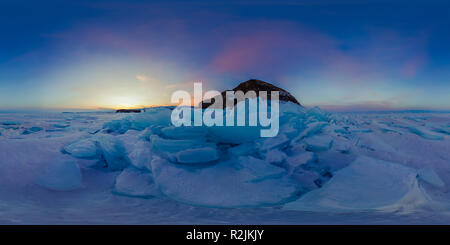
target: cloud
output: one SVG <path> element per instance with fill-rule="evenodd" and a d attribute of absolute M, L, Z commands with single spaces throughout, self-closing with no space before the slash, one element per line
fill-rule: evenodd
<path fill-rule="evenodd" d="M 176 88 L 177 85 L 173 84 L 171 84 L 166 86 L 165 85 L 165 89 L 171 89 Z"/>
<path fill-rule="evenodd" d="M 211 61 L 210 66 L 213 71 L 222 74 L 256 74 L 264 76 L 271 75 L 279 76 L 288 73 L 315 73 L 329 78 L 338 77 L 346 77 L 348 83 L 362 83 L 376 79 L 383 81 L 383 77 L 407 79 L 415 77 L 426 64 L 427 59 L 426 42 L 426 36 L 422 33 L 405 34 L 387 29 L 368 29 L 359 37 L 344 41 L 316 30 L 311 29 L 296 23 L 274 21 L 270 22 L 259 22 L 241 23 L 231 35 L 227 34 Z"/>
<path fill-rule="evenodd" d="M 206 11 L 199 12 L 197 16 L 177 15 L 164 8 L 158 15 L 150 15 L 144 11 L 138 11 L 131 17 L 120 12 L 113 25 L 107 20 L 98 20 L 80 24 L 71 29 L 50 35 L 67 50 L 74 50 L 89 54 L 89 50 L 132 57 L 138 59 L 175 63 L 199 74 L 206 73 L 221 76 L 255 76 L 272 79 L 294 72 L 314 72 L 331 76 L 346 76 L 349 83 L 354 82 L 364 82 L 368 77 L 391 76 L 399 76 L 403 78 L 412 78 L 419 74 L 427 59 L 426 38 L 422 33 L 413 33 L 408 35 L 387 29 L 368 28 L 357 36 L 344 40 L 319 30 L 304 25 L 299 22 L 257 19 L 244 21 L 235 17 Z M 146 5 L 131 5 L 126 8 L 140 9 L 159 12 Z M 109 6 L 111 11 L 122 11 L 122 9 L 114 5 Z"/>
<path fill-rule="evenodd" d="M 413 78 L 419 73 L 423 66 L 427 63 L 427 59 L 425 55 L 419 55 L 417 56 L 412 58 L 406 61 L 401 69 L 401 73 L 404 78 Z"/>
<path fill-rule="evenodd" d="M 235 31 L 231 35 L 226 34 L 217 53 L 214 56 L 210 64 L 213 70 L 220 73 L 249 72 L 259 73 L 262 71 L 269 71 L 272 73 L 283 73 L 291 69 L 298 69 L 307 68 L 317 64 L 322 65 L 334 65 L 341 64 L 346 59 L 342 53 L 338 48 L 338 43 L 332 38 L 322 33 L 309 29 L 297 24 L 289 22 L 274 21 L 270 22 L 264 21 L 255 21 L 253 22 L 240 23 L 233 27 L 227 28 Z M 334 57 L 338 57 L 342 59 L 340 63 L 335 62 Z"/>
<path fill-rule="evenodd" d="M 216 15 L 212 12 L 202 12 L 196 17 L 166 13 L 151 16 L 137 11 L 136 15 L 115 19 L 114 25 L 103 19 L 77 25 L 72 29 L 53 35 L 54 41 L 69 52 L 81 52 L 87 60 L 94 54 L 106 54 L 106 59 L 124 60 L 145 64 L 137 70 L 136 78 L 147 91 L 154 91 L 157 83 L 167 90 L 192 88 L 192 81 L 203 81 L 206 89 L 224 90 L 235 86 L 240 81 L 251 78 L 263 79 L 288 89 L 301 98 L 305 97 L 303 88 L 309 83 L 317 83 L 326 88 L 330 84 L 336 85 L 336 91 L 343 91 L 336 99 L 348 102 L 363 90 L 374 84 L 386 84 L 386 89 L 390 90 L 389 83 L 399 84 L 403 81 L 419 76 L 427 63 L 427 36 L 420 32 L 407 34 L 394 30 L 365 27 L 352 36 L 337 36 L 323 30 L 313 28 L 298 22 L 277 20 L 238 18 L 234 16 Z M 63 56 L 63 52 L 58 52 L 58 56 Z"/>
<path fill-rule="evenodd" d="M 146 78 L 146 76 L 141 74 L 137 74 L 136 77 L 136 79 L 142 82 L 147 82 L 149 80 L 147 76 Z"/>

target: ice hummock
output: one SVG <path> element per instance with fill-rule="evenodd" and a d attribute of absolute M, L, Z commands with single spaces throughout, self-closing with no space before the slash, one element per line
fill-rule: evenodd
<path fill-rule="evenodd" d="M 393 207 L 400 209 L 406 206 L 423 205 L 429 199 L 423 190 L 419 186 L 417 178 L 417 171 L 397 163 L 379 160 L 363 156 L 353 162 L 347 167 L 335 173 L 332 179 L 321 188 L 310 192 L 301 197 L 294 202 L 289 203 L 284 206 L 284 209 L 310 211 L 334 211 L 375 210 L 388 210 Z M 409 203 L 404 203 L 405 198 L 410 198 Z"/>
<path fill-rule="evenodd" d="M 154 154 L 151 149 L 151 143 L 147 141 L 139 140 L 134 146 L 134 147 L 128 155 L 130 161 L 133 166 L 139 169 L 149 169 L 150 164 L 153 158 Z"/>
<path fill-rule="evenodd" d="M 439 187 L 441 188 L 445 186 L 445 184 L 441 178 L 439 176 L 432 168 L 428 167 L 421 169 L 418 172 L 418 178 L 434 186 Z"/>
<path fill-rule="evenodd" d="M 160 125 L 166 126 L 170 126 L 170 120 L 171 110 L 167 108 L 162 107 L 158 108 L 153 108 L 146 110 L 146 112 L 133 115 L 128 115 L 122 118 L 114 120 L 107 122 L 103 125 L 103 129 L 110 133 L 122 134 L 126 132 L 131 129 L 140 131 L 145 129 L 151 126 Z"/>
<path fill-rule="evenodd" d="M 300 166 L 308 163 L 317 161 L 317 156 L 315 153 L 311 152 L 303 152 L 296 155 L 292 156 L 287 159 L 287 163 L 289 167 L 290 170 L 293 170 L 299 167 Z"/>
<path fill-rule="evenodd" d="M 118 115 L 114 113 L 86 113 L 39 115 L 0 115 L 0 137 L 0 196 L 3 203 L 13 209 L 17 206 L 5 198 L 20 195 L 26 201 L 34 191 L 38 192 L 29 203 L 45 203 L 38 207 L 46 213 L 51 213 L 56 220 L 60 217 L 48 205 L 48 200 L 60 200 L 52 204 L 73 210 L 77 217 L 65 212 L 68 224 L 79 219 L 108 223 L 122 221 L 127 217 L 138 217 L 141 224 L 159 214 L 175 224 L 187 219 L 201 222 L 212 217 L 221 222 L 229 223 L 246 213 L 252 214 L 244 218 L 252 222 L 270 217 L 272 221 L 297 223 L 304 219 L 305 211 L 318 223 L 326 222 L 322 217 L 331 217 L 342 224 L 349 220 L 340 217 L 350 217 L 363 223 L 371 221 L 367 215 L 379 211 L 424 217 L 430 212 L 442 218 L 449 209 L 448 182 L 450 178 L 449 134 L 450 116 L 445 113 L 367 113 L 329 113 L 316 108 L 310 109 L 283 102 L 280 106 L 280 132 L 274 138 L 260 138 L 260 128 L 242 127 L 174 127 L 170 122 L 170 108 L 152 108 L 138 115 Z M 345 216 L 328 216 L 334 212 L 345 212 Z M 398 221 L 398 217 L 387 214 L 384 218 Z M 438 209 L 430 203 L 440 203 Z M 19 219 L 28 220 L 28 215 Z"/>
<path fill-rule="evenodd" d="M 152 144 L 154 149 L 159 151 L 162 152 L 170 153 L 174 153 L 185 150 L 204 147 L 207 146 L 212 146 L 215 144 L 213 143 L 207 143 L 204 138 L 188 139 L 166 139 L 161 137 L 157 135 L 151 135 L 150 137 L 150 141 Z"/>
<path fill-rule="evenodd" d="M 331 147 L 333 143 L 333 139 L 331 136 L 327 135 L 314 135 L 313 137 L 307 138 L 304 141 L 304 142 L 306 146 L 306 150 L 314 152 L 321 151 L 328 151 Z"/>
<path fill-rule="evenodd" d="M 108 169 L 113 171 L 122 170 L 126 168 L 130 164 L 129 159 L 127 155 L 126 150 L 121 141 L 112 135 L 102 134 L 95 137 L 96 142 L 97 142 L 101 152 L 101 156 L 104 161 L 104 167 Z"/>
<path fill-rule="evenodd" d="M 213 126 L 209 128 L 208 127 L 208 131 L 212 141 L 216 142 L 225 143 L 236 144 L 240 144 L 248 142 L 252 142 L 259 138 L 260 138 L 260 133 L 261 127 L 239 126 L 229 126 L 225 127 L 221 126 Z"/>
<path fill-rule="evenodd" d="M 64 147 L 63 150 L 73 156 L 77 158 L 93 158 L 97 156 L 99 152 L 98 151 L 97 147 L 94 141 L 90 139 L 82 139 Z"/>
<path fill-rule="evenodd" d="M 190 164 L 201 163 L 210 162 L 219 159 L 219 154 L 216 149 L 217 148 L 211 147 L 205 147 L 203 148 L 189 149 L 178 152 L 175 154 L 177 162 L 182 163 L 186 163 Z"/>
<path fill-rule="evenodd" d="M 177 201 L 193 205 L 212 207 L 253 207 L 274 205 L 286 202 L 297 194 L 297 188 L 293 180 L 284 175 L 285 170 L 281 168 L 274 166 L 262 160 L 258 160 L 254 158 L 245 158 L 239 160 L 235 159 L 221 162 L 213 166 L 201 168 L 187 168 L 172 164 L 166 160 L 162 159 L 156 159 L 152 161 L 152 172 L 156 183 L 161 191 L 167 196 Z"/>
<path fill-rule="evenodd" d="M 167 138 L 178 139 L 203 138 L 205 138 L 208 132 L 207 131 L 207 127 L 191 127 L 183 126 L 179 127 L 169 126 L 170 127 L 165 127 L 161 129 L 161 132 L 163 136 Z"/>
<path fill-rule="evenodd" d="M 155 184 L 153 180 L 152 174 L 150 172 L 142 171 L 141 170 L 131 167 L 124 170 L 116 177 L 113 191 L 118 194 L 125 195 L 133 197 L 139 197 L 146 198 L 155 196 L 159 195 L 159 191 Z"/>

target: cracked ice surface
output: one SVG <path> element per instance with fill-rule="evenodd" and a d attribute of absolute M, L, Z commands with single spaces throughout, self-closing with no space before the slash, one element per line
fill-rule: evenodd
<path fill-rule="evenodd" d="M 317 108 L 307 109 L 290 103 L 280 104 L 280 133 L 274 138 L 259 138 L 259 127 L 173 127 L 170 122 L 171 109 L 167 108 L 153 108 L 139 114 L 119 114 L 104 112 L 74 113 L 0 113 L 0 224 L 104 223 L 109 224 L 181 224 L 266 223 L 285 224 L 308 223 L 388 223 L 449 223 L 450 144 L 449 139 L 450 113 L 328 113 Z"/>

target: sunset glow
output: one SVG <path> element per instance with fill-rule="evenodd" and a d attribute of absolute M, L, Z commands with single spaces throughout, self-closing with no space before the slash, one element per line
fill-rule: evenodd
<path fill-rule="evenodd" d="M 192 89 L 192 82 L 202 81 L 205 88 L 223 91 L 251 78 L 265 80 L 288 90 L 305 105 L 331 107 L 342 110 L 356 106 L 362 108 L 405 109 L 411 108 L 450 109 L 448 78 L 450 74 L 448 22 L 448 14 L 439 3 L 427 5 L 412 3 L 404 5 L 392 3 L 330 4 L 324 6 L 313 4 L 232 4 L 227 9 L 201 0 L 198 5 L 180 2 L 175 5 L 163 2 L 141 3 L 130 1 L 113 4 L 97 4 L 85 1 L 70 1 L 70 4 L 30 3 L 25 6 L 12 4 L 1 13 L 0 28 L 3 32 L 0 56 L 0 108 L 129 108 L 170 104 L 170 94 L 179 89 Z M 63 13 L 56 22 L 45 17 L 56 12 Z M 36 16 L 26 17 L 23 13 L 31 10 Z M 380 11 L 387 8 L 392 10 L 380 17 Z M 23 16 L 20 21 L 15 21 L 16 16 Z"/>

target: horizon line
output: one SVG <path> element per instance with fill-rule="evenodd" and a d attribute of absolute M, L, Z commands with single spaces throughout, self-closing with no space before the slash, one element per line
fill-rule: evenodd
<path fill-rule="evenodd" d="M 303 104 L 302 106 L 306 108 L 311 108 L 318 107 L 324 111 L 337 112 L 396 112 L 409 111 L 432 112 L 450 112 L 450 108 L 441 108 L 419 107 L 405 107 L 373 106 L 367 106 L 355 104 L 356 105 L 345 105 L 341 106 L 335 105 L 331 105 Z M 0 107 L 0 113 L 5 112 L 47 112 L 84 112 L 107 111 L 115 111 L 121 109 L 142 109 L 162 107 L 179 106 L 176 104 L 165 104 L 161 105 L 150 105 L 131 107 L 119 107 L 115 108 L 111 107 L 3 107 L 5 108 Z"/>

